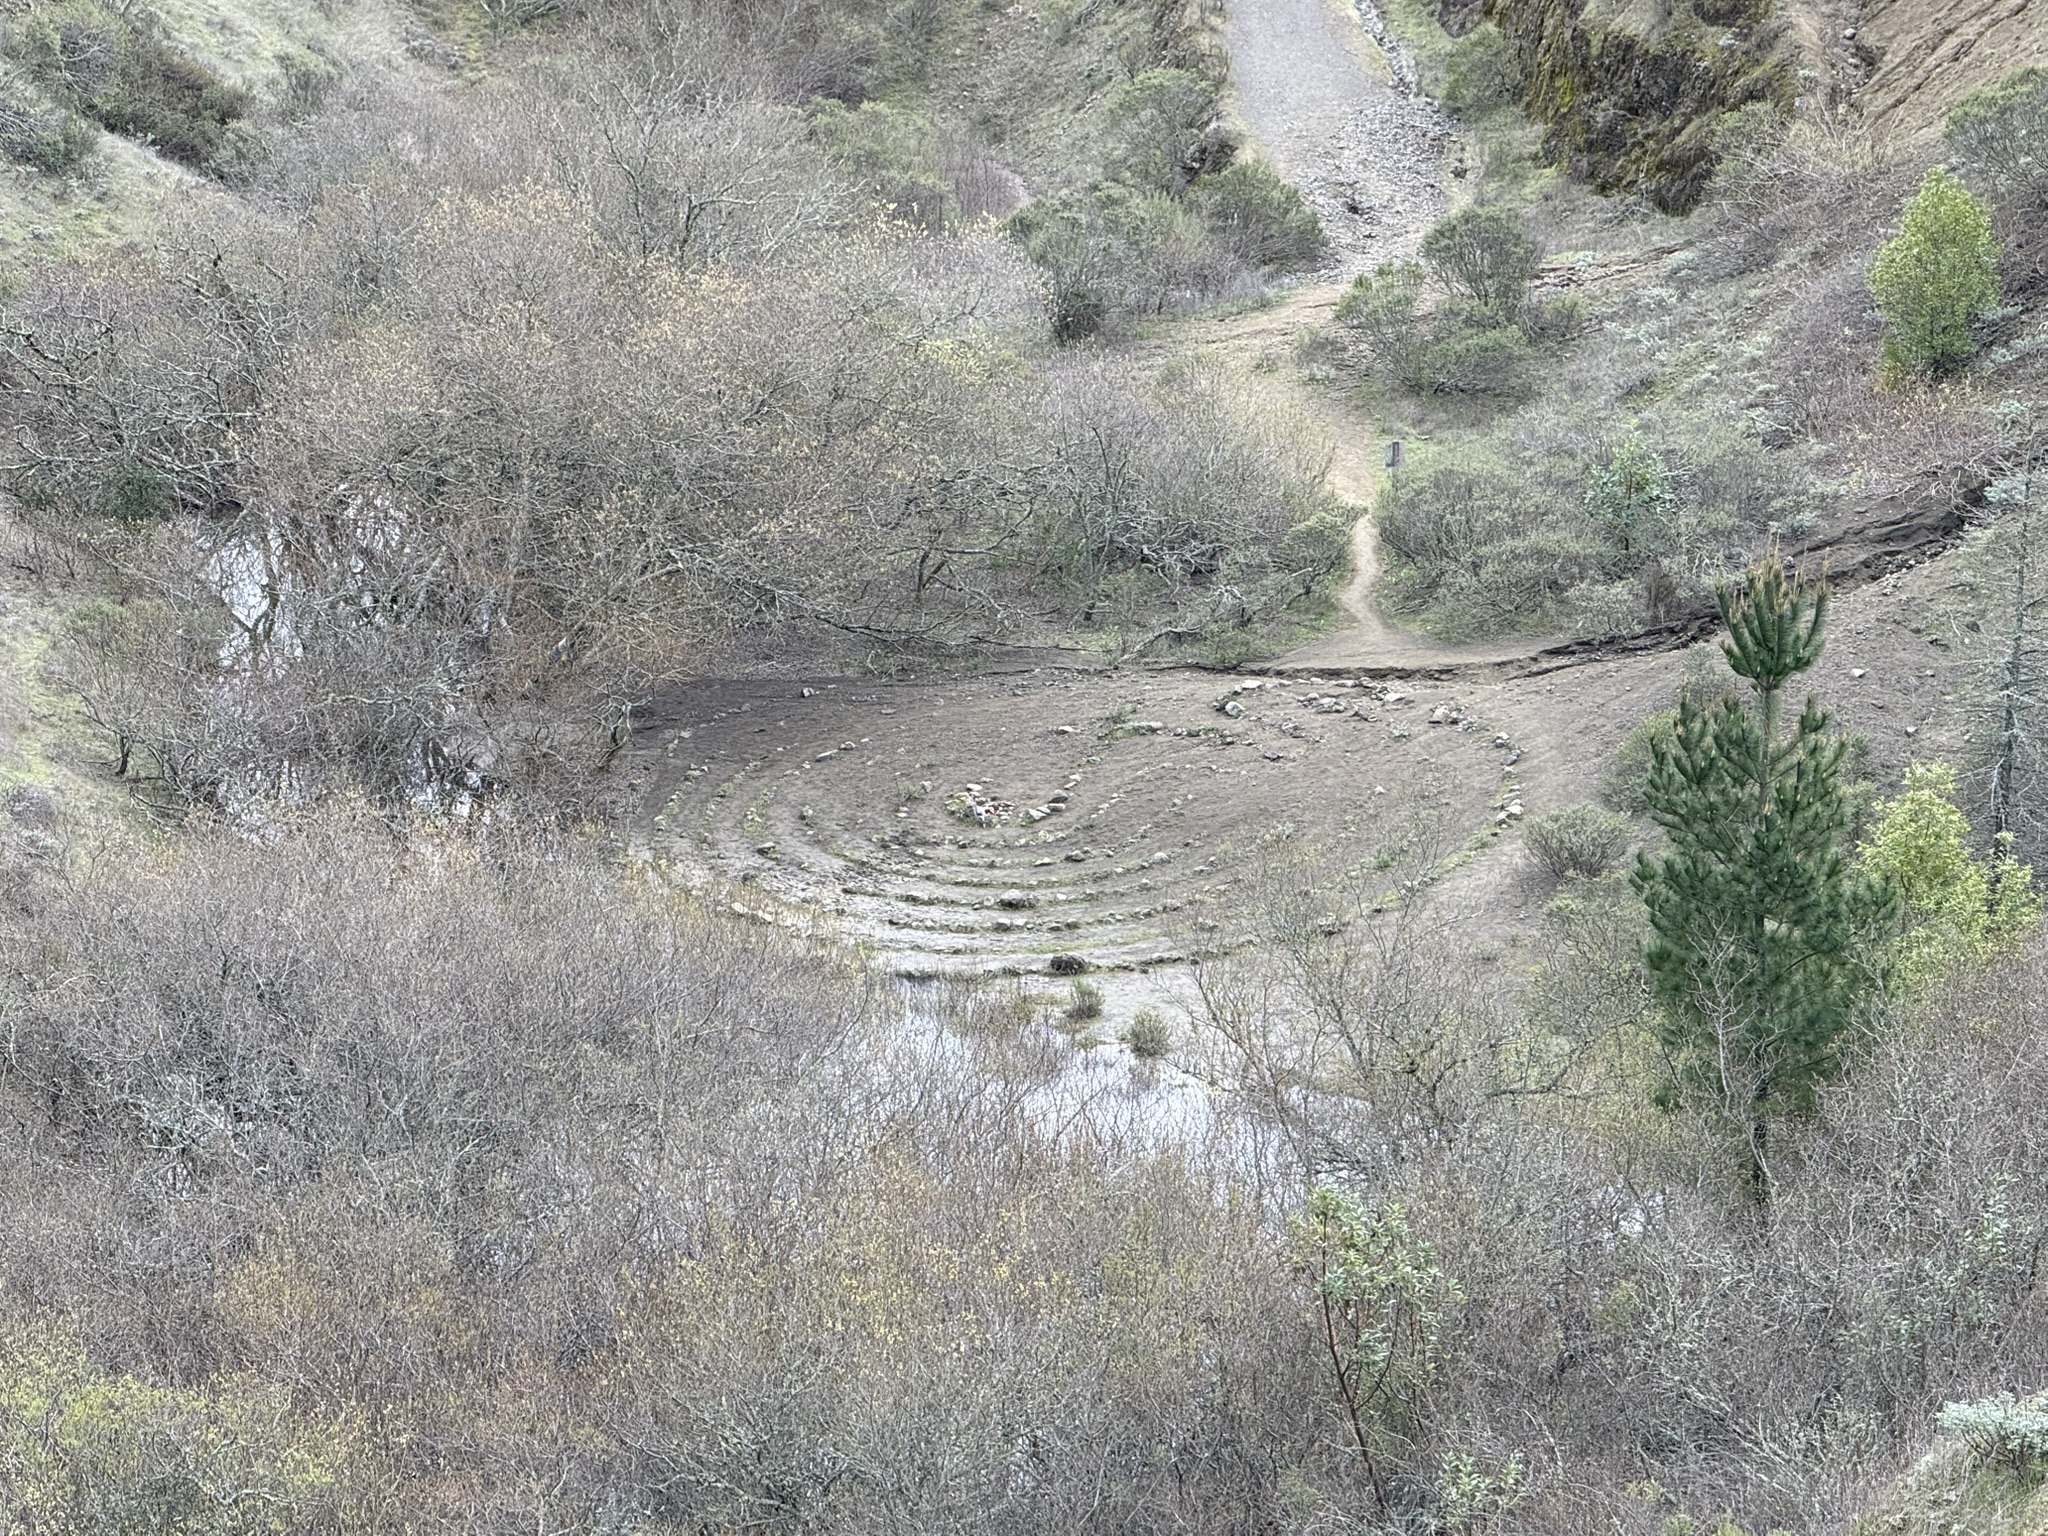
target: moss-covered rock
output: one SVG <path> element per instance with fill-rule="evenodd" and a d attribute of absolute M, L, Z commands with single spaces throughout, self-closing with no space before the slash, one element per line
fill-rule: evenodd
<path fill-rule="evenodd" d="M 1796 73 L 1780 47 L 1781 30 L 1770 16 L 1770 0 L 1696 0 L 1691 7 L 1669 0 L 1484 0 L 1485 18 L 1494 22 L 1509 45 L 1524 106 L 1549 128 L 1545 151 L 1602 192 L 1638 191 L 1667 213 L 1689 211 L 1701 197 L 1715 165 L 1714 130 L 1722 115 L 1757 101 L 1788 108 Z"/>

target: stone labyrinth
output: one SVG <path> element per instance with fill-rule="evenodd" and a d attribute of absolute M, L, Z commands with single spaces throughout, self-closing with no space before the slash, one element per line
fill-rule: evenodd
<path fill-rule="evenodd" d="M 918 685 L 705 681 L 670 695 L 643 731 L 634 774 L 645 794 L 641 846 L 680 883 L 715 894 L 746 915 L 856 941 L 900 977 L 1139 972 L 1242 943 L 1261 850 L 1277 837 L 1368 858 L 1418 815 L 1465 818 L 1440 830 L 1450 848 L 1482 842 L 1514 811 L 1516 747 L 1443 684 L 1381 683 L 1345 676 L 1253 680 L 1193 672 L 1105 675 L 1049 671 Z"/>

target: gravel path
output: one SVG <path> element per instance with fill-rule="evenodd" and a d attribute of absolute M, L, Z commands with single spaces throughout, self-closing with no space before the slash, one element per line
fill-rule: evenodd
<path fill-rule="evenodd" d="M 1237 0 L 1227 11 L 1223 32 L 1231 56 L 1234 116 L 1282 175 L 1299 187 L 1325 223 L 1345 276 L 1414 252 L 1423 232 L 1445 208 L 1439 171 L 1453 131 L 1440 109 L 1418 91 L 1413 67 L 1369 0 Z"/>
<path fill-rule="evenodd" d="M 1532 654 L 1545 642 L 1513 641 L 1486 646 L 1450 646 L 1385 621 L 1372 602 L 1380 564 L 1371 512 L 1386 447 L 1382 433 L 1331 387 L 1310 385 L 1291 368 L 1274 367 L 1298 335 L 1328 323 L 1348 279 L 1385 261 L 1415 256 L 1424 232 L 1447 209 L 1441 174 L 1455 135 L 1441 108 L 1420 92 L 1414 67 L 1371 0 L 1235 0 L 1226 13 L 1224 32 L 1232 61 L 1232 108 L 1240 128 L 1317 210 L 1333 242 L 1333 276 L 1292 291 L 1272 308 L 1245 316 L 1189 321 L 1175 343 L 1204 347 L 1247 365 L 1249 378 L 1281 395 L 1324 436 L 1331 489 L 1357 512 L 1351 543 L 1352 575 L 1336 597 L 1343 616 L 1335 630 L 1280 659 L 1282 668 L 1470 665 Z"/>

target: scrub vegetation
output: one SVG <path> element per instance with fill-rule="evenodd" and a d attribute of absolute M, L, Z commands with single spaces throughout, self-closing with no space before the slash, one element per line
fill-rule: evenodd
<path fill-rule="evenodd" d="M 1444 170 L 1405 165 L 1384 208 L 1242 138 L 1215 10 L 1174 0 L 235 0 L 0 0 L 0 153 L 20 202 L 0 241 L 0 1532 L 163 1536 L 1240 1533 L 1244 1536 L 1882 1536 L 2038 1533 L 2048 1464 L 2048 1077 L 2042 497 L 2046 72 L 2010 69 L 1948 90 L 1946 123 L 1883 154 L 1845 110 L 1868 63 L 1791 2 L 1394 4 L 1381 52 L 1458 115 Z M 1410 100 L 1392 154 L 1436 142 Z"/>

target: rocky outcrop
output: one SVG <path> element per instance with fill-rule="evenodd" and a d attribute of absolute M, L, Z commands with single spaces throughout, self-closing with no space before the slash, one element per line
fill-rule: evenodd
<path fill-rule="evenodd" d="M 1666 212 L 1686 212 L 1699 201 L 1716 162 L 1715 130 L 1724 115 L 1754 102 L 1789 107 L 1796 69 L 1783 49 L 1768 0 L 1560 0 L 1482 0 L 1484 16 L 1498 28 L 1510 49 L 1526 109 L 1548 127 L 1547 152 L 1601 192 L 1637 191 Z M 1452 6 L 1461 22 L 1470 16 L 1469 6 Z"/>

